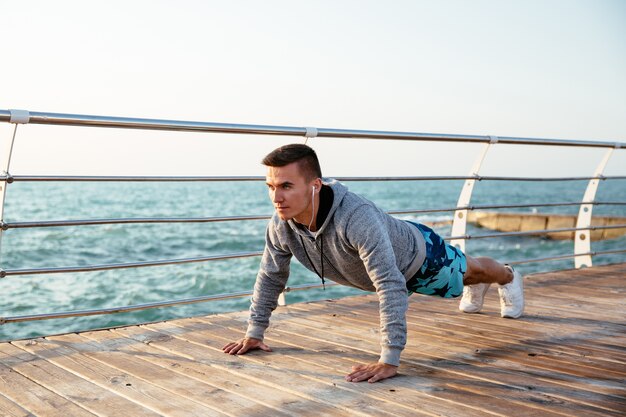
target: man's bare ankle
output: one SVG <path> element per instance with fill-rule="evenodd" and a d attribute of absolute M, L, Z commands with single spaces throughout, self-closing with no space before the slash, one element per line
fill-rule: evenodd
<path fill-rule="evenodd" d="M 499 285 L 505 285 L 512 282 L 514 277 L 514 275 L 513 271 L 510 267 L 506 266 L 504 266 L 505 272 L 506 270 L 507 275 L 505 278 L 500 281 L 499 280 Z"/>

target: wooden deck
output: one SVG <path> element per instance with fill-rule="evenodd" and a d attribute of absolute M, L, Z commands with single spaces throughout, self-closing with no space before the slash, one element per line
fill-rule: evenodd
<path fill-rule="evenodd" d="M 276 310 L 266 342 L 275 350 L 271 354 L 256 352 L 238 358 L 221 353 L 222 344 L 242 336 L 247 314 L 243 312 L 0 344 L 0 415 L 5 416 L 223 416 L 364 416 L 527 416 L 622 416 L 626 414 L 626 263 L 575 271 L 563 271 L 526 277 L 527 314 L 519 320 L 500 319 L 495 288 L 489 292 L 484 312 L 473 316 L 457 311 L 457 301 L 413 295 L 408 316 L 409 342 L 402 356 L 401 376 L 379 383 L 348 383 L 342 378 L 354 363 L 377 360 L 379 339 L 376 296 L 370 295 L 337 300 L 292 305 Z"/>

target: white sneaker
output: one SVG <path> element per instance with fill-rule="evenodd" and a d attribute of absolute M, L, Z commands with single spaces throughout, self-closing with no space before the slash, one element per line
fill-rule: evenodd
<path fill-rule="evenodd" d="M 517 318 L 522 315 L 524 308 L 524 299 L 523 278 L 520 273 L 516 271 L 509 265 L 505 265 L 513 274 L 513 280 L 507 284 L 499 286 L 498 291 L 500 297 L 501 311 L 501 317 L 506 318 Z"/>
<path fill-rule="evenodd" d="M 482 308 L 484 300 L 484 297 L 490 285 L 489 283 L 481 283 L 479 284 L 464 286 L 463 291 L 463 296 L 460 302 L 459 307 L 460 310 L 466 313 L 475 313 L 479 312 Z"/>

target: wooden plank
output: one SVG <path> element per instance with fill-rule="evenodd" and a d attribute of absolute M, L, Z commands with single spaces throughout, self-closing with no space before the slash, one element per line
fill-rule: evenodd
<path fill-rule="evenodd" d="M 543 379 L 549 382 L 556 382 L 571 388 L 581 389 L 585 391 L 592 391 L 596 393 L 612 395 L 619 399 L 624 398 L 624 385 L 621 377 L 610 381 L 605 378 L 594 380 L 591 385 L 589 378 L 545 371 L 540 368 L 530 370 L 528 364 L 520 363 L 507 357 L 507 349 L 498 349 L 496 358 L 486 360 L 498 366 L 503 366 L 516 369 L 525 373 L 532 371 L 532 375 L 528 375 L 529 380 L 536 378 Z M 434 347 L 430 346 L 437 339 L 421 331 L 418 338 L 427 342 L 426 345 L 422 344 L 419 350 L 424 354 L 444 360 L 446 359 L 446 352 L 455 353 L 466 361 L 471 360 L 484 361 L 485 352 L 481 349 L 475 350 L 476 346 L 471 345 L 464 349 L 458 349 L 455 335 L 451 334 L 449 343 L 444 337 L 442 343 L 434 343 Z M 336 321 L 349 322 L 353 317 L 347 317 L 336 307 L 329 307 L 325 311 L 332 311 L 339 317 L 332 320 Z M 533 351 L 530 359 L 546 360 L 541 351 Z M 595 399 L 596 406 L 601 404 L 607 399 L 602 396 L 600 400 L 592 395 L 591 399 Z M 376 330 L 377 322 L 366 323 L 370 330 Z M 573 358 L 571 365 L 572 369 L 577 367 L 577 358 Z M 313 317 L 306 317 L 310 321 L 317 320 Z M 590 397 L 584 391 L 582 397 Z M 349 323 L 350 328 L 354 328 L 355 324 Z M 491 356 L 491 352 L 487 349 L 486 353 Z M 353 316 L 357 314 L 347 311 Z"/>
<path fill-rule="evenodd" d="M 614 311 L 610 310 L 606 310 L 608 306 L 612 309 L 622 309 L 626 308 L 626 302 L 622 295 L 621 297 L 601 291 L 595 292 L 584 290 L 584 287 L 591 284 L 580 283 L 581 288 L 575 288 L 572 282 L 572 289 L 562 287 L 558 288 L 545 286 L 542 288 L 536 288 L 536 296 L 534 299 L 539 304 L 544 303 L 548 306 L 564 308 L 567 307 L 568 312 L 573 310 L 568 307 L 574 306 L 581 310 L 592 312 L 605 316 L 614 317 Z M 561 291 L 556 290 L 561 289 Z"/>
<path fill-rule="evenodd" d="M 617 359 L 624 354 L 623 343 L 618 341 L 623 338 L 616 332 L 616 328 L 610 328 L 614 323 L 595 320 L 591 318 L 565 317 L 559 317 L 553 314 L 538 314 L 529 312 L 522 320 L 506 320 L 506 325 L 514 332 L 524 332 L 530 329 L 537 329 L 544 334 L 544 338 L 549 337 L 557 340 L 561 338 L 567 340 L 576 337 L 582 340 L 587 339 L 589 342 L 588 347 L 603 352 L 608 355 L 615 355 Z M 481 321 L 487 325 L 500 326 L 501 320 L 497 315 L 481 314 L 457 316 L 458 320 L 470 322 Z M 604 338 L 610 338 L 616 342 L 613 346 L 600 343 Z M 444 315 L 450 315 L 450 312 L 438 312 Z M 409 311 L 410 316 L 417 314 Z"/>
<path fill-rule="evenodd" d="M 548 314 L 536 314 L 536 311 L 527 308 L 524 320 L 504 320 L 508 327 L 520 329 L 520 325 L 525 332 L 542 324 L 541 331 L 549 330 L 550 335 L 554 336 L 558 334 L 570 336 L 572 332 L 570 329 L 571 325 L 576 325 L 576 328 L 589 332 L 589 323 L 594 325 L 594 337 L 593 342 L 597 342 L 599 334 L 598 330 L 605 329 L 604 334 L 608 336 L 613 340 L 621 334 L 626 334 L 626 327 L 620 322 L 615 322 L 615 317 L 623 316 L 618 309 L 617 314 L 612 313 L 611 320 L 593 320 L 585 309 L 580 310 L 579 317 L 571 317 L 572 313 L 576 313 L 576 310 L 569 309 L 558 311 L 552 311 Z M 441 314 L 438 318 L 447 317 L 452 320 L 484 320 L 487 324 L 487 315 L 499 315 L 499 304 L 496 300 L 495 287 L 491 301 L 488 296 L 485 306 L 485 313 L 473 315 L 459 315 L 455 300 L 452 304 L 443 300 L 432 302 L 431 297 L 410 297 L 415 302 L 409 306 L 409 315 L 414 314 L 416 318 L 423 320 L 423 311 L 418 308 L 412 312 L 411 305 L 419 306 L 426 301 L 429 313 L 436 311 Z M 532 282 L 527 287 L 527 298 L 535 298 L 541 301 L 544 289 Z M 599 346 L 594 347 L 607 352 L 612 352 L 613 356 L 619 357 L 626 354 L 623 345 L 608 350 Z M 562 284 L 571 284 L 576 285 L 577 278 L 565 280 L 561 280 Z M 495 318 L 488 321 L 489 325 L 496 326 L 503 321 Z M 585 289 L 592 290 L 597 286 L 594 279 L 592 288 L 585 282 Z M 344 306 L 350 303 L 350 299 L 343 299 L 340 304 Z M 549 329 L 544 328 L 551 322 L 556 323 Z M 562 293 L 562 287 L 554 290 Z M 530 327 L 527 320 L 533 321 Z M 606 287 L 603 291 L 610 294 Z M 538 297 L 537 290 L 542 290 Z M 584 271 L 573 271 L 578 274 Z M 589 343 L 584 346 L 589 349 Z M 610 302 L 615 303 L 611 297 Z M 564 273 L 569 275 L 569 270 Z M 587 302 L 584 307 L 588 306 Z"/>
<path fill-rule="evenodd" d="M 592 302 L 586 303 L 583 294 L 578 294 L 571 292 L 568 293 L 568 298 L 557 297 L 552 295 L 549 288 L 543 288 L 540 292 L 536 292 L 534 297 L 532 296 L 526 297 L 526 312 L 540 314 L 553 314 L 559 316 L 591 315 L 598 320 L 610 320 L 615 318 L 615 313 L 605 306 L 594 304 Z M 485 300 L 485 311 L 491 311 L 499 313 L 500 307 L 498 298 L 494 288 L 487 293 Z M 624 308 L 616 302 L 615 308 Z"/>
<path fill-rule="evenodd" d="M 6 397 L 0 394 L 0 416 L 9 417 L 30 417 L 34 415 L 25 409 L 21 407 Z"/>
<path fill-rule="evenodd" d="M 411 296 L 408 314 L 409 341 L 398 377 L 376 384 L 348 383 L 342 378 L 353 364 L 378 360 L 378 305 L 376 296 L 351 297 L 334 302 L 318 302 L 278 308 L 266 337 L 274 353 L 255 352 L 239 357 L 224 355 L 220 348 L 225 342 L 240 338 L 246 325 L 247 311 L 160 324 L 0 344 L 0 415 L 90 416 L 95 415 L 299 415 L 432 415 L 463 416 L 483 415 L 590 416 L 621 416 L 626 410 L 626 291 L 624 283 L 626 263 L 578 270 L 559 271 L 526 277 L 527 309 L 522 320 L 499 319 L 499 304 L 494 287 L 486 300 L 484 314 L 469 315 L 458 312 L 458 301 Z"/>
<path fill-rule="evenodd" d="M 623 298 L 611 297 L 607 297 L 607 293 L 594 295 L 591 291 L 585 292 L 582 288 L 569 289 L 558 292 L 551 288 L 545 287 L 536 292 L 536 296 L 528 301 L 533 301 L 538 305 L 544 305 L 544 307 L 550 307 L 564 309 L 568 311 L 576 310 L 583 311 L 604 317 L 615 317 L 613 309 L 621 309 L 623 312 L 626 307 L 626 302 Z"/>
<path fill-rule="evenodd" d="M 429 365 L 452 372 L 461 374 L 464 379 L 472 380 L 476 378 L 493 383 L 510 385 L 523 391 L 525 387 L 536 392 L 538 396 L 543 392 L 555 402 L 554 397 L 560 397 L 563 387 L 559 387 L 560 390 L 549 389 L 537 390 L 537 383 L 533 381 L 529 386 L 529 382 L 536 378 L 542 372 L 535 371 L 529 372 L 526 367 L 497 357 L 483 358 L 484 354 L 482 350 L 475 352 L 470 349 L 466 352 L 456 350 L 448 354 L 436 353 L 450 351 L 444 344 L 434 346 L 420 345 L 419 349 L 409 347 L 405 356 L 405 362 L 407 362 L 407 355 L 411 355 L 408 362 L 414 362 L 415 353 L 432 360 Z M 607 402 L 611 402 L 605 395 L 598 400 L 597 396 L 593 397 L 602 409 Z M 577 393 L 578 401 L 584 404 L 589 404 L 588 395 Z M 616 408 L 622 407 L 624 403 L 617 403 Z M 285 327 L 280 327 L 279 331 L 285 331 Z M 322 338 L 329 339 L 326 333 Z M 340 346 L 346 346 L 344 340 Z M 551 375 L 544 371 L 543 375 Z"/>
<path fill-rule="evenodd" d="M 249 363 L 255 353 L 241 357 L 225 355 L 221 349 L 221 344 L 216 344 L 211 338 L 201 337 L 186 327 L 180 328 L 169 322 L 144 327 L 152 330 L 156 340 L 150 344 L 168 351 L 176 352 L 183 351 L 193 354 L 197 360 L 215 367 L 232 374 L 240 384 L 249 383 L 255 385 L 267 385 L 275 389 L 275 395 L 281 396 L 286 392 L 305 398 L 311 403 L 310 409 L 315 409 L 316 414 L 335 415 L 350 412 L 365 415 L 371 415 L 376 414 L 389 415 L 377 407 L 375 402 L 364 399 L 355 398 L 342 390 L 338 385 L 346 381 L 340 380 L 333 381 L 333 375 L 309 369 L 306 375 L 301 375 L 289 367 L 283 368 L 273 363 Z M 319 375 L 319 382 L 315 381 L 314 375 Z M 334 399 L 329 404 L 329 399 Z"/>
<path fill-rule="evenodd" d="M 93 417 L 94 415 L 76 405 L 71 401 L 45 388 L 29 379 L 20 373 L 4 365 L 6 356 L 3 356 L 0 352 L 0 360 L 3 362 L 0 365 L 0 380 L 2 383 L 0 390 L 3 400 L 0 409 L 4 415 L 11 415 L 16 412 L 18 416 L 20 410 L 28 410 L 26 415 L 43 415 L 53 417 L 65 417 L 69 416 L 86 417 Z"/>
<path fill-rule="evenodd" d="M 452 394 L 453 387 L 440 385 L 434 386 L 423 378 L 419 380 L 415 378 L 408 380 L 404 377 L 399 377 L 376 384 L 359 383 L 346 383 L 342 378 L 356 362 L 342 356 L 340 351 L 333 352 L 328 349 L 319 351 L 303 348 L 292 340 L 289 344 L 271 341 L 274 352 L 269 356 L 260 358 L 246 357 L 250 360 L 262 361 L 275 363 L 277 354 L 281 356 L 280 360 L 283 368 L 295 370 L 303 374 L 309 373 L 311 369 L 326 369 L 333 373 L 341 382 L 341 387 L 357 393 L 356 395 L 366 396 L 379 401 L 385 409 L 394 410 L 394 414 L 400 414 L 399 407 L 410 408 L 404 412 L 414 413 L 415 404 L 419 404 L 419 410 L 430 415 L 485 415 L 485 411 L 465 405 L 459 406 L 453 403 L 458 401 L 459 394 Z M 204 322 L 191 323 L 187 322 L 184 327 L 193 326 L 194 332 L 201 335 L 210 335 L 212 339 L 219 339 L 224 344 L 241 336 L 240 332 L 227 328 Z M 440 395 L 435 394 L 443 391 L 447 393 Z M 487 414 L 494 414 L 494 411 L 488 411 Z M 493 408 L 498 409 L 497 404 Z"/>
<path fill-rule="evenodd" d="M 434 340 L 441 340 L 440 348 L 447 349 L 453 351 L 460 345 L 466 345 L 468 354 L 476 348 L 487 349 L 495 349 L 499 352 L 503 346 L 507 348 L 507 352 L 512 351 L 513 355 L 507 355 L 507 359 L 512 360 L 516 357 L 515 362 L 527 366 L 536 366 L 535 359 L 545 360 L 549 358 L 541 351 L 531 351 L 532 355 L 529 359 L 523 354 L 526 352 L 523 341 L 516 339 L 511 339 L 512 344 L 510 347 L 497 341 L 486 345 L 478 340 L 464 336 L 459 332 L 453 332 L 448 328 L 440 329 L 423 326 L 417 334 L 421 339 L 428 340 L 431 345 Z M 358 306 L 361 314 L 355 313 L 342 303 L 340 306 L 335 306 L 332 311 L 341 312 L 340 320 L 349 324 L 349 328 L 344 332 L 366 332 L 371 329 L 377 331 L 378 322 L 369 315 L 363 314 L 364 306 Z M 616 370 L 614 363 L 609 369 L 597 371 L 592 365 L 584 369 L 596 376 L 599 372 L 604 380 L 608 373 L 614 377 L 619 382 L 626 373 L 622 362 Z M 310 322 L 317 321 L 328 326 L 338 319 L 330 318 L 326 320 L 315 315 L 309 315 L 311 311 L 305 311 L 305 319 Z M 557 359 L 567 355 L 555 354 L 557 363 L 568 365 L 577 364 L 571 368 L 581 368 L 579 357 L 570 357 L 570 361 Z M 429 320 L 425 314 L 417 320 Z M 309 306 L 324 311 L 319 305 Z M 409 321 L 409 330 L 416 325 Z M 291 309 L 298 309 L 298 306 L 292 306 Z M 448 343 L 454 346 L 446 348 Z"/>
<path fill-rule="evenodd" d="M 63 336 L 46 339 L 38 339 L 35 343 L 22 341 L 13 343 L 21 348 L 56 365 L 76 375 L 97 387 L 99 392 L 106 392 L 110 400 L 104 400 L 107 411 L 135 415 L 150 415 L 187 416 L 191 415 L 204 416 L 223 416 L 223 413 L 176 395 L 171 391 L 161 388 L 150 382 L 153 377 L 157 381 L 159 376 L 148 366 L 144 368 L 144 378 L 139 378 L 120 369 L 93 358 L 103 355 L 98 355 L 100 346 L 76 335 L 69 334 Z M 120 352 L 106 352 L 107 362 L 115 364 Z M 130 362 L 136 363 L 139 359 L 131 357 Z M 177 382 L 182 384 L 186 380 L 182 379 Z"/>
<path fill-rule="evenodd" d="M 477 332 L 474 328 L 453 322 L 443 323 L 437 320 L 429 314 L 413 315 L 409 313 L 407 321 L 410 329 L 414 329 L 418 333 L 469 346 L 473 345 L 488 349 L 500 349 L 505 342 L 512 353 L 517 353 L 516 358 L 521 353 L 523 362 L 532 365 L 537 361 L 529 360 L 525 355 L 532 353 L 536 356 L 541 355 L 544 359 L 553 354 L 554 363 L 561 363 L 568 367 L 571 365 L 571 361 L 575 360 L 578 368 L 589 368 L 592 376 L 621 375 L 626 374 L 626 369 L 623 364 L 595 361 L 590 358 L 570 355 L 561 350 L 554 352 L 536 349 L 529 353 L 528 345 L 523 342 L 524 336 L 523 332 L 514 337 L 501 337 L 493 336 L 488 330 L 484 332 Z M 365 307 L 360 307 L 361 315 L 345 309 L 347 306 L 343 304 L 336 309 L 345 313 L 352 313 L 343 317 L 352 324 L 365 323 L 377 326 L 376 316 L 379 308 Z M 504 320 L 500 318 L 493 318 L 493 321 L 500 322 Z M 523 318 L 515 321 L 522 322 L 528 321 Z M 460 311 L 457 316 L 462 319 Z M 615 369 L 617 365 L 623 369 Z M 310 308 L 320 308 L 315 305 Z M 509 345 L 508 341 L 515 342 Z M 298 305 L 293 308 L 298 309 Z"/>
<path fill-rule="evenodd" d="M 451 320 L 459 322 L 481 322 L 496 329 L 508 329 L 519 334 L 528 332 L 543 335 L 547 333 L 551 336 L 561 336 L 565 337 L 571 335 L 572 331 L 579 332 L 586 332 L 593 328 L 595 336 L 614 336 L 622 332 L 623 325 L 612 320 L 597 320 L 590 316 L 575 317 L 553 312 L 541 314 L 534 310 L 528 309 L 522 318 L 517 320 L 501 319 L 499 313 L 499 305 L 497 311 L 490 310 L 487 304 L 483 312 L 476 314 L 464 314 L 458 310 L 458 305 L 441 304 L 433 300 L 421 298 L 411 300 L 407 314 L 417 319 L 428 318 L 428 314 L 432 313 L 447 317 Z M 347 301 L 338 308 L 350 306 L 356 309 L 362 308 Z M 378 309 L 377 304 L 373 303 L 369 307 Z"/>
<path fill-rule="evenodd" d="M 619 277 L 626 274 L 626 268 L 616 268 L 612 270 L 603 269 L 602 271 L 597 271 L 589 269 L 579 270 L 571 270 L 545 273 L 540 275 L 529 275 L 525 276 L 525 281 L 530 287 L 535 289 L 541 293 L 545 291 L 554 293 L 558 295 L 564 292 L 568 293 L 579 294 L 584 297 L 591 296 L 602 298 L 609 297 L 613 298 L 618 297 L 622 301 L 620 295 L 624 295 L 626 289 L 619 285 Z"/>
<path fill-rule="evenodd" d="M 82 385 L 71 376 L 64 374 L 63 370 L 58 370 L 43 361 L 24 352 L 8 343 L 0 344 L 0 379 L 2 379 L 2 394 L 21 407 L 37 415 L 65 417 L 69 415 L 74 416 L 91 416 L 95 415 L 85 409 L 74 404 L 74 399 L 84 394 L 87 402 L 94 402 L 96 399 L 92 392 L 85 392 Z M 71 384 L 76 381 L 76 386 L 73 391 Z M 47 382 L 42 385 L 41 380 Z M 56 378 L 58 383 L 54 384 Z"/>
<path fill-rule="evenodd" d="M 503 385 L 508 389 L 517 389 L 521 391 L 532 390 L 539 391 L 538 395 L 541 395 L 538 386 L 533 382 L 529 385 L 533 379 L 533 375 L 519 375 L 519 372 L 512 372 L 500 367 L 496 368 L 477 361 L 476 364 L 470 364 L 464 367 L 472 371 L 462 377 L 470 381 L 476 377 L 479 381 L 472 381 L 468 386 L 484 386 L 486 382 Z M 456 374 L 466 365 L 458 360 L 465 358 L 451 358 L 444 355 L 434 357 L 434 361 L 417 360 L 407 359 L 406 354 L 400 371 L 405 372 L 407 365 L 414 363 L 431 368 L 437 379 L 447 378 L 446 371 Z M 332 336 L 325 334 L 317 339 L 311 335 L 316 333 L 314 331 L 304 332 L 307 336 L 303 339 L 296 333 L 283 334 L 279 340 L 293 340 L 300 345 L 308 346 L 321 340 L 332 340 L 328 343 L 335 343 Z M 270 335 L 281 334 L 286 330 L 281 326 L 270 331 Z M 422 344 L 418 351 L 427 358 L 434 356 L 430 353 L 422 354 L 426 348 Z M 346 343 L 340 345 L 342 352 L 348 350 Z M 377 356 L 367 358 L 361 360 L 375 360 Z M 340 340 L 347 342 L 343 336 L 339 336 Z M 275 339 L 271 337 L 267 339 L 275 343 Z M 359 356 L 359 351 L 350 355 Z M 551 392 L 556 391 L 553 389 L 543 391 Z M 343 328 L 337 331 L 343 334 Z M 445 347 L 438 350 L 445 352 Z M 541 402 L 537 397 L 534 402 Z M 488 391 L 494 391 L 491 386 Z M 548 398 L 543 398 L 544 403 Z M 212 322 L 215 317 L 211 317 Z M 349 345 L 354 346 L 354 342 Z"/>
<path fill-rule="evenodd" d="M 448 343 L 440 343 L 433 345 L 425 344 L 416 348 L 410 345 L 406 350 L 404 361 L 424 364 L 411 358 L 421 355 L 432 356 L 436 361 L 435 369 L 446 368 L 450 371 L 459 373 L 465 378 L 472 379 L 482 374 L 479 378 L 503 386 L 501 380 L 493 380 L 494 367 L 520 372 L 524 371 L 527 365 L 521 365 L 515 362 L 508 360 L 506 356 L 500 358 L 499 352 L 486 352 L 480 351 L 480 356 L 487 356 L 488 366 L 485 366 L 484 359 L 473 360 L 470 364 L 466 363 L 472 356 L 476 356 L 473 348 L 464 350 L 455 346 L 448 346 Z M 305 319 L 290 317 L 289 320 L 282 321 L 274 327 L 274 331 L 286 332 L 293 337 L 300 334 L 304 337 L 329 341 L 343 348 L 353 347 L 359 350 L 370 352 L 377 356 L 377 334 L 368 330 L 375 330 L 377 326 L 364 330 L 355 328 L 354 322 L 337 330 L 337 324 L 320 324 L 315 321 L 317 318 L 308 317 Z M 548 394 L 537 393 L 533 390 L 530 396 L 537 395 L 537 402 L 545 401 L 553 404 L 564 400 L 554 397 L 560 393 L 556 392 Z M 522 376 L 516 376 L 516 372 L 509 372 L 508 380 L 522 392 L 528 384 Z M 515 401 L 515 396 L 507 392 L 502 394 L 508 401 Z M 456 355 L 452 356 L 441 353 L 447 351 Z M 584 410 L 590 415 L 593 410 Z M 407 361 L 407 355 L 414 355 Z M 506 375 L 498 374 L 499 379 Z M 528 399 L 528 395 L 523 393 L 525 399 Z M 550 411 L 560 412 L 551 408 Z M 302 329 L 309 327 L 309 331 Z M 606 401 L 610 401 L 610 399 L 602 398 Z M 617 406 L 622 406 L 621 401 Z M 484 369 L 478 369 L 479 365 Z"/>
<path fill-rule="evenodd" d="M 591 284 L 590 289 L 592 292 L 596 286 L 608 286 L 615 289 L 624 289 L 619 278 L 623 278 L 626 273 L 626 263 L 596 266 L 590 268 L 561 270 L 532 274 L 525 277 L 532 282 L 544 282 L 544 285 L 556 287 L 564 285 L 568 286 L 573 282 L 578 281 Z"/>
<path fill-rule="evenodd" d="M 392 404 L 419 404 L 422 410 L 447 415 L 483 415 L 493 413 L 504 414 L 510 411 L 511 402 L 495 399 L 480 392 L 464 389 L 464 385 L 454 380 L 431 379 L 422 372 L 417 374 L 405 375 L 388 380 L 383 384 L 375 384 L 367 386 L 367 394 Z M 269 332 L 267 338 L 274 348 L 278 346 L 292 352 L 294 347 L 300 349 L 298 353 L 288 353 L 298 366 L 306 369 L 313 365 L 326 367 L 341 375 L 345 375 L 353 364 L 376 361 L 377 358 L 367 354 L 322 343 L 316 346 L 309 340 L 304 340 L 295 335 L 291 335 L 287 338 L 274 338 L 274 332 Z M 220 337 L 224 342 L 240 336 L 240 332 L 231 328 L 219 326 L 213 321 L 217 317 L 212 317 L 203 325 L 194 325 L 195 332 L 209 334 L 214 338 Z M 524 410 L 526 415 L 549 415 L 542 411 L 534 414 L 532 408 Z M 360 388 L 369 384 L 351 384 Z M 488 401 L 489 409 L 483 407 Z M 223 321 L 218 318 L 221 324 L 228 324 Z M 387 390 L 391 385 L 393 391 Z"/>
<path fill-rule="evenodd" d="M 594 352 L 598 355 L 604 355 L 603 360 L 623 362 L 626 357 L 625 349 L 609 349 L 594 345 L 597 338 L 607 336 L 613 337 L 622 332 L 621 326 L 613 322 L 599 321 L 588 318 L 573 318 L 549 316 L 545 316 L 529 313 L 521 320 L 511 320 L 501 319 L 497 316 L 482 314 L 466 314 L 441 310 L 435 305 L 429 305 L 430 319 L 445 322 L 453 322 L 462 324 L 471 329 L 499 334 L 505 337 L 522 338 L 529 341 L 540 341 L 544 340 L 550 343 L 566 344 L 578 340 L 585 344 L 584 348 L 590 352 Z M 425 314 L 409 308 L 408 316 L 415 320 L 421 320 Z"/>
<path fill-rule="evenodd" d="M 334 354 L 327 350 L 320 352 L 302 348 L 292 343 L 288 345 L 279 343 L 282 349 L 276 350 L 271 356 L 257 359 L 267 361 L 271 357 L 271 363 L 275 362 L 275 355 L 280 354 L 281 367 L 296 370 L 304 374 L 309 373 L 311 368 L 318 369 L 327 369 L 341 381 L 341 387 L 378 400 L 387 408 L 397 410 L 398 406 L 409 407 L 409 413 L 413 413 L 414 404 L 419 404 L 420 411 L 435 414 L 458 415 L 458 413 L 465 415 L 484 415 L 484 413 L 466 406 L 458 407 L 449 401 L 435 398 L 428 393 L 445 389 L 441 387 L 433 387 L 429 384 L 423 387 L 424 392 L 418 391 L 422 381 L 414 380 L 407 382 L 397 378 L 376 384 L 363 383 L 359 384 L 344 382 L 343 377 L 355 362 L 344 358 L 340 367 Z M 194 334 L 210 336 L 214 339 L 218 337 L 222 344 L 242 336 L 240 332 L 207 323 L 200 322 L 194 323 L 187 322 L 184 327 L 193 326 Z M 408 388 L 413 391 L 409 398 L 404 398 Z M 275 349 L 277 345 L 272 342 Z M 334 352 L 340 356 L 340 352 Z M 251 356 L 249 360 L 255 360 Z M 367 355 L 362 358 L 367 359 Z"/>
<path fill-rule="evenodd" d="M 289 415 L 303 415 L 310 411 L 311 403 L 299 397 L 286 393 L 279 398 L 276 394 L 276 390 L 259 384 L 254 385 L 237 383 L 235 378 L 215 367 L 195 360 L 184 352 L 176 353 L 159 349 L 154 341 L 156 334 L 152 331 L 134 326 L 107 332 L 88 332 L 80 335 L 98 343 L 102 351 L 102 355 L 106 357 L 110 351 L 122 349 L 135 360 L 139 357 L 140 364 L 135 372 L 145 373 L 144 368 L 155 370 L 155 366 L 175 372 L 179 375 L 172 381 L 178 381 L 181 376 L 190 380 L 183 385 L 195 384 L 203 388 L 200 391 L 192 386 L 188 389 L 196 399 L 203 400 L 207 403 L 216 404 L 222 409 L 234 415 L 270 415 L 279 417 Z M 138 343 L 130 343 L 129 339 L 133 341 Z M 126 367 L 125 372 L 131 372 Z M 204 388 L 208 385 L 211 389 Z"/>
<path fill-rule="evenodd" d="M 574 307 L 557 306 L 553 305 L 553 299 L 549 299 L 545 296 L 546 292 L 546 288 L 538 288 L 541 284 L 532 284 L 526 286 L 526 295 L 527 307 L 525 311 L 524 318 L 529 317 L 535 317 L 541 314 L 541 317 L 552 316 L 568 319 L 575 325 L 578 318 L 589 318 L 590 314 L 585 309 L 589 304 L 581 305 L 582 300 L 578 300 L 572 295 L 568 296 L 571 303 L 577 303 Z M 620 320 L 621 308 L 617 302 L 615 302 L 612 309 L 602 308 L 604 317 L 602 319 L 592 318 L 598 321 L 593 323 L 594 327 L 603 328 L 605 323 L 609 326 L 611 331 L 617 329 L 621 332 L 625 327 L 623 321 Z M 410 302 L 418 303 L 427 302 L 429 309 L 434 309 L 443 313 L 458 315 L 458 302 L 447 303 L 436 300 L 433 302 L 429 298 L 424 296 L 419 297 L 411 296 Z M 500 308 L 495 287 L 487 295 L 485 299 L 485 306 L 482 313 L 476 316 L 491 315 L 498 317 Z M 550 310 L 548 315 L 537 310 Z M 571 285 L 577 285 L 575 282 Z M 465 314 L 468 317 L 472 315 Z"/>
<path fill-rule="evenodd" d="M 311 410 L 330 415 L 383 415 L 415 415 L 415 409 L 399 409 L 391 413 L 377 401 L 367 397 L 354 395 L 355 391 L 343 388 L 347 383 L 343 379 L 322 370 L 308 368 L 305 373 L 300 373 L 293 361 L 287 360 L 282 356 L 277 355 L 272 362 L 255 360 L 255 353 L 243 356 L 225 355 L 221 349 L 222 343 L 216 343 L 211 334 L 205 335 L 185 325 L 181 327 L 170 322 L 155 324 L 141 327 L 154 331 L 150 344 L 171 352 L 185 352 L 193 357 L 195 361 L 208 364 L 232 375 L 239 384 L 265 385 L 274 388 L 278 397 L 285 392 L 302 397 L 309 401 Z"/>
<path fill-rule="evenodd" d="M 620 352 L 594 346 L 586 340 L 588 336 L 576 334 L 580 329 L 564 334 L 559 333 L 555 334 L 550 332 L 548 328 L 540 324 L 536 325 L 534 320 L 529 320 L 533 323 L 530 327 L 527 322 L 515 322 L 516 326 L 510 324 L 511 320 L 494 320 L 480 315 L 468 314 L 461 316 L 431 311 L 429 319 L 437 325 L 448 326 L 457 326 L 462 330 L 469 332 L 474 332 L 479 335 L 512 339 L 521 339 L 526 346 L 559 354 L 563 353 L 604 363 L 609 367 L 612 363 L 622 367 L 626 357 L 626 352 Z M 409 313 L 406 317 L 414 322 L 423 319 L 421 315 Z"/>

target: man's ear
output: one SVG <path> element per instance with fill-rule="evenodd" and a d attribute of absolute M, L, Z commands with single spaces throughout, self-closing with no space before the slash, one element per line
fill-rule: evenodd
<path fill-rule="evenodd" d="M 322 185 L 322 181 L 321 178 L 318 178 L 314 180 L 313 185 L 315 188 L 315 192 L 319 193 L 321 189 Z"/>

